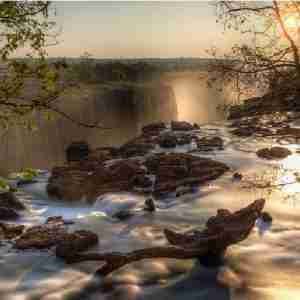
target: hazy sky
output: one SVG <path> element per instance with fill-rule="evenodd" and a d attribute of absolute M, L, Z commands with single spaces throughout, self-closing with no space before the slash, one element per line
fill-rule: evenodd
<path fill-rule="evenodd" d="M 142 2 L 138 1 L 130 2 L 97 2 L 82 1 L 78 2 L 54 2 L 58 15 L 54 18 L 62 29 L 59 45 L 48 48 L 50 56 L 61 56 L 76 57 L 87 51 L 95 57 L 117 58 L 122 57 L 194 57 L 205 56 L 205 49 L 212 46 L 227 47 L 233 39 L 222 34 L 223 28 L 221 24 L 216 23 L 215 9 L 212 1 L 208 2 L 201 1 L 197 2 Z"/>

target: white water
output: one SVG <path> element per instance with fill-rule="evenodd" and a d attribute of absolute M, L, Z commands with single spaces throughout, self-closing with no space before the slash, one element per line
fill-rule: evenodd
<path fill-rule="evenodd" d="M 9 243 L 0 247 L 0 300 L 92 300 L 113 299 L 199 300 L 203 299 L 238 300 L 299 300 L 300 290 L 300 183 L 289 184 L 273 190 L 254 188 L 253 182 L 261 183 L 270 180 L 274 183 L 295 182 L 295 172 L 300 172 L 300 155 L 295 152 L 300 146 L 294 143 L 287 146 L 295 153 L 283 161 L 267 162 L 257 158 L 255 154 L 256 149 L 268 145 L 276 145 L 275 141 L 264 139 L 251 138 L 243 139 L 232 137 L 222 123 L 203 126 L 198 133 L 202 135 L 217 135 L 225 138 L 225 150 L 212 153 L 195 153 L 195 155 L 205 155 L 224 162 L 231 167 L 231 171 L 211 183 L 201 187 L 192 194 L 179 197 L 172 195 L 157 202 L 158 209 L 154 214 L 144 213 L 142 208 L 145 197 L 123 193 L 106 195 L 92 206 L 82 203 L 72 204 L 48 199 L 45 192 L 46 176 L 40 178 L 40 182 L 23 188 L 33 196 L 25 200 L 29 208 L 20 221 L 27 224 L 40 224 L 49 216 L 58 215 L 75 221 L 74 228 L 86 228 L 98 233 L 100 241 L 97 251 L 128 251 L 144 247 L 166 244 L 162 231 L 166 227 L 181 231 L 202 227 L 208 217 L 216 213 L 217 208 L 239 209 L 257 198 L 265 197 L 267 201 L 265 210 L 271 213 L 274 219 L 272 226 L 268 227 L 260 222 L 247 240 L 229 249 L 225 266 L 218 269 L 206 269 L 193 260 L 182 261 L 170 259 L 147 260 L 129 265 L 104 279 L 92 276 L 99 264 L 94 262 L 71 265 L 66 265 L 49 251 L 33 251 L 17 252 L 11 249 Z M 136 215 L 127 221 L 118 222 L 110 217 L 116 210 L 130 208 L 136 211 Z M 241 172 L 244 176 L 242 182 L 231 179 L 233 172 Z M 190 147 L 181 147 L 174 151 L 184 151 Z"/>

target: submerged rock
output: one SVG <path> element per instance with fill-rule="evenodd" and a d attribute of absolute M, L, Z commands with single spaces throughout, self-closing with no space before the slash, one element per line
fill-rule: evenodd
<path fill-rule="evenodd" d="M 16 210 L 23 210 L 26 208 L 24 204 L 19 200 L 13 192 L 9 191 L 5 192 L 0 193 L 0 206 Z"/>
<path fill-rule="evenodd" d="M 274 147 L 270 148 L 264 148 L 257 151 L 256 153 L 258 157 L 270 160 L 275 159 L 283 159 L 292 154 L 292 153 L 289 149 L 281 147 Z"/>

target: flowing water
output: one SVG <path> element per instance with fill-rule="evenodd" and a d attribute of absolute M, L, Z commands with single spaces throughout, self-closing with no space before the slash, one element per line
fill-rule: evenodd
<path fill-rule="evenodd" d="M 30 197 L 23 197 L 29 209 L 18 222 L 26 224 L 42 224 L 48 216 L 59 215 L 75 221 L 74 228 L 89 229 L 99 234 L 100 243 L 95 251 L 119 251 L 124 252 L 145 247 L 167 245 L 162 232 L 164 228 L 168 228 L 181 231 L 202 227 L 209 216 L 215 214 L 218 208 L 238 209 L 261 197 L 267 198 L 265 209 L 274 217 L 271 227 L 259 221 L 248 239 L 230 248 L 227 253 L 225 265 L 219 268 L 205 268 L 195 260 L 156 259 L 146 260 L 131 264 L 105 278 L 95 277 L 94 272 L 98 269 L 99 262 L 87 262 L 68 266 L 49 251 L 17 251 L 12 249 L 10 244 L 4 243 L 0 248 L 0 300 L 83 300 L 119 299 L 194 300 L 208 299 L 233 300 L 300 300 L 300 184 L 296 179 L 296 172 L 300 172 L 300 155 L 297 151 L 300 145 L 290 143 L 286 146 L 293 151 L 293 155 L 284 160 L 267 162 L 256 157 L 255 151 L 263 146 L 276 144 L 274 140 L 262 138 L 248 138 L 244 139 L 233 137 L 223 122 L 202 126 L 198 134 L 222 136 L 225 141 L 225 150 L 206 153 L 193 152 L 194 155 L 208 156 L 224 162 L 231 167 L 231 171 L 190 194 L 178 197 L 171 195 L 157 202 L 158 210 L 154 213 L 143 213 L 142 208 L 145 197 L 125 193 L 109 194 L 101 198 L 92 206 L 82 203 L 73 204 L 48 199 L 45 190 L 48 173 L 41 175 L 38 183 L 26 186 L 24 190 Z M 136 209 L 136 214 L 127 221 L 117 221 L 111 217 L 113 213 L 124 208 Z M 243 181 L 232 180 L 232 175 L 235 171 L 243 174 Z M 191 145 L 175 149 L 175 151 L 186 151 L 194 148 Z M 266 187 L 269 180 L 274 187 Z"/>

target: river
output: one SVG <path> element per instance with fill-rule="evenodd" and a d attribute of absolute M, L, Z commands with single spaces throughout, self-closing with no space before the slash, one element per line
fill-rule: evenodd
<path fill-rule="evenodd" d="M 300 293 L 300 204 L 299 200 L 300 184 L 296 179 L 300 166 L 299 144 L 288 142 L 284 143 L 294 154 L 283 160 L 270 162 L 257 158 L 255 151 L 267 145 L 275 146 L 276 140 L 264 138 L 238 138 L 231 135 L 225 121 L 202 125 L 198 134 L 205 136 L 217 135 L 223 138 L 226 144 L 223 151 L 200 153 L 195 152 L 194 155 L 207 156 L 226 163 L 232 170 L 218 179 L 201 187 L 193 193 L 178 197 L 170 196 L 157 202 L 158 210 L 152 214 L 144 214 L 142 208 L 145 197 L 125 193 L 107 194 L 91 206 L 84 203 L 72 204 L 48 199 L 45 189 L 48 173 L 41 175 L 38 183 L 27 185 L 20 195 L 29 208 L 18 222 L 25 224 L 42 224 L 48 216 L 59 215 L 75 221 L 74 228 L 90 229 L 99 235 L 98 251 L 128 251 L 144 247 L 166 245 L 162 229 L 168 228 L 180 231 L 202 227 L 209 216 L 215 214 L 218 208 L 236 210 L 261 197 L 266 199 L 266 209 L 273 217 L 273 223 L 269 226 L 259 221 L 247 240 L 230 248 L 227 253 L 225 265 L 219 268 L 208 268 L 201 266 L 196 260 L 152 259 L 130 264 L 106 278 L 96 277 L 97 263 L 82 263 L 74 265 L 66 265 L 50 251 L 26 251 L 20 252 L 12 249 L 10 244 L 4 242 L 0 248 L 0 300 L 105 300 L 131 300 L 135 299 L 178 300 L 188 299 L 193 300 L 207 299 L 230 300 L 298 300 Z M 117 221 L 110 217 L 114 212 L 127 207 L 136 210 L 136 214 L 127 221 Z M 235 171 L 243 174 L 243 179 L 239 181 L 234 180 L 232 175 Z M 278 187 L 262 188 L 263 183 L 269 181 Z M 175 148 L 174 151 L 187 151 L 190 146 Z"/>

